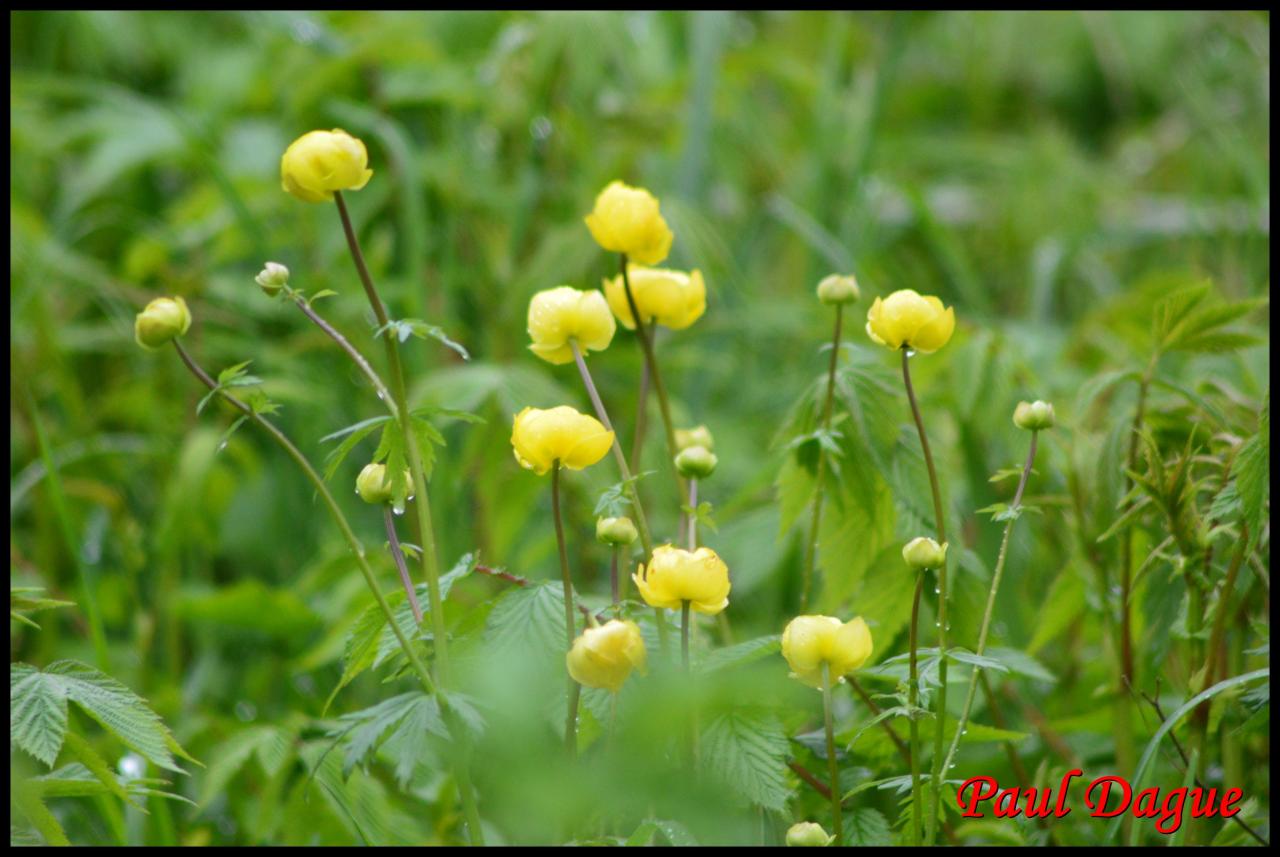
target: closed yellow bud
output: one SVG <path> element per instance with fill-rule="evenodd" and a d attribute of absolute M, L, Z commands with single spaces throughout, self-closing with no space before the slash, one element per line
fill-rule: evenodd
<path fill-rule="evenodd" d="M 718 459 L 716 455 L 705 448 L 700 446 L 691 446 L 679 452 L 674 461 L 678 472 L 684 477 L 704 479 L 710 476 L 714 471 L 718 463 Z"/>
<path fill-rule="evenodd" d="M 186 333 L 191 323 L 191 316 L 185 301 L 180 297 L 171 298 L 165 297 L 152 300 L 135 318 L 135 342 L 145 349 L 155 350 L 177 337 Z"/>
<path fill-rule="evenodd" d="M 939 298 L 932 296 L 922 296 L 910 288 L 894 292 L 884 299 L 876 298 L 868 313 L 866 329 L 871 339 L 877 343 L 895 349 L 906 347 L 922 353 L 930 353 L 945 346 L 954 332 L 955 320 L 953 308 L 945 307 Z"/>
<path fill-rule="evenodd" d="M 913 539 L 904 546 L 902 553 L 904 560 L 913 570 L 920 571 L 928 569 L 940 569 L 945 565 L 947 544 L 940 544 L 930 537 L 918 537 Z"/>
<path fill-rule="evenodd" d="M 385 465 L 380 463 L 370 463 L 365 466 L 357 476 L 356 485 L 357 493 L 366 503 L 375 504 L 383 504 L 391 502 L 393 498 L 392 486 Z M 411 484 L 411 475 L 409 469 L 404 469 L 404 476 L 406 484 Z"/>
<path fill-rule="evenodd" d="M 865 621 L 859 616 L 845 624 L 835 617 L 812 615 L 798 616 L 787 625 L 782 637 L 782 653 L 793 671 L 792 675 L 806 685 L 817 688 L 822 688 L 822 668 L 824 664 L 829 668 L 829 675 L 833 682 L 843 681 L 843 676 L 862 666 L 870 656 L 872 649 L 872 638 Z"/>
<path fill-rule="evenodd" d="M 535 471 L 539 475 L 545 474 L 558 462 L 560 466 L 578 470 L 596 463 L 607 454 L 613 443 L 614 433 L 605 429 L 599 421 L 568 406 L 560 406 L 549 409 L 524 408 L 514 419 L 511 441 L 516 459 L 522 467 Z"/>
<path fill-rule="evenodd" d="M 788 847 L 827 847 L 834 841 L 834 835 L 829 835 L 819 824 L 811 822 L 801 822 L 792 826 L 786 833 L 785 842 Z"/>
<path fill-rule="evenodd" d="M 679 429 L 675 430 L 676 445 L 678 450 L 682 450 L 695 446 L 700 446 L 708 450 L 714 450 L 714 441 L 712 435 L 705 425 L 700 425 L 692 429 Z"/>
<path fill-rule="evenodd" d="M 705 313 L 706 306 L 706 289 L 701 273 L 697 269 L 687 273 L 676 270 L 628 266 L 628 279 L 637 309 L 646 324 L 658 323 L 674 330 L 687 328 Z M 635 324 L 626 293 L 624 280 L 620 275 L 604 281 L 604 291 L 610 308 L 625 328 L 634 330 Z"/>
<path fill-rule="evenodd" d="M 612 619 L 600 627 L 589 627 L 576 639 L 566 657 L 567 668 L 574 681 L 586 687 L 603 689 L 617 693 L 634 669 L 644 675 L 648 656 L 639 627 L 633 621 Z"/>
<path fill-rule="evenodd" d="M 1027 430 L 1040 430 L 1053 427 L 1056 420 L 1053 404 L 1038 400 L 1030 403 L 1023 401 L 1016 406 L 1013 418 L 1014 425 Z"/>
<path fill-rule="evenodd" d="M 574 360 L 569 341 L 575 339 L 581 352 L 605 350 L 610 343 L 616 330 L 616 325 L 604 296 L 598 291 L 581 291 L 568 286 L 562 286 L 538 292 L 531 300 L 528 311 L 527 330 L 533 342 L 529 347 L 539 357 L 553 364 L 563 364 Z"/>
<path fill-rule="evenodd" d="M 722 612 L 728 604 L 728 597 L 731 587 L 728 568 L 712 549 L 704 547 L 691 552 L 665 544 L 655 549 L 647 569 L 642 563 L 638 572 L 632 576 L 645 602 L 653 607 L 680 609 L 686 600 L 696 612 L 712 615 Z"/>
<path fill-rule="evenodd" d="M 620 181 L 613 181 L 597 197 L 592 213 L 584 219 L 596 243 L 606 250 L 624 254 L 641 265 L 655 265 L 667 257 L 674 236 L 659 212 L 659 201 L 645 189 L 631 187 Z"/>
<path fill-rule="evenodd" d="M 823 304 L 836 305 L 856 302 L 860 297 L 860 291 L 855 278 L 851 275 L 832 274 L 820 281 L 816 290 L 819 299 Z"/>
<path fill-rule="evenodd" d="M 358 190 L 364 187 L 372 176 L 372 172 L 368 167 L 368 156 L 363 142 L 340 129 L 329 131 L 318 130 L 307 133 L 297 139 L 286 150 L 281 159 L 282 186 L 285 191 L 304 201 L 321 202 L 332 200 L 334 191 Z"/>
<path fill-rule="evenodd" d="M 629 517 L 602 517 L 597 520 L 596 533 L 597 539 L 603 543 L 616 546 L 632 544 L 638 536 L 638 530 Z"/>

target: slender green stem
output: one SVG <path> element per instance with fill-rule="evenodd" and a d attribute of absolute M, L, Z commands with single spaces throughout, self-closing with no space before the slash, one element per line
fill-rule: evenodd
<path fill-rule="evenodd" d="M 691 617 L 690 602 L 683 599 L 681 609 L 681 644 L 682 666 L 687 675 L 690 671 L 689 645 Z"/>
<path fill-rule="evenodd" d="M 370 382 L 377 393 L 379 398 L 389 410 L 393 418 L 399 419 L 399 411 L 396 403 L 389 390 L 368 361 L 340 332 L 318 314 L 299 293 L 293 291 L 291 298 L 300 311 L 336 343 L 352 360 Z"/>
<path fill-rule="evenodd" d="M 1005 567 L 1008 547 L 1012 530 L 1017 518 L 1012 516 L 1006 523 L 982 621 L 975 654 L 981 656 L 984 652 L 993 615 L 997 594 Z M 973 666 L 973 673 L 957 727 L 941 767 L 944 772 L 949 770 L 968 722 L 982 670 L 981 666 Z M 1033 466 L 1037 447 L 1038 432 L 1033 430 L 1028 453 L 1013 500 L 1010 506 L 1010 511 L 1016 510 L 1019 506 Z"/>
<path fill-rule="evenodd" d="M 615 617 L 620 617 L 620 603 L 621 599 L 619 569 L 619 555 L 621 552 L 621 547 L 616 545 L 611 548 L 611 563 L 610 570 L 611 592 L 611 601 Z"/>
<path fill-rule="evenodd" d="M 921 793 L 919 728 L 916 713 L 918 706 L 919 687 L 918 672 L 918 626 L 919 612 L 924 582 L 924 570 L 918 572 L 913 596 L 911 616 L 909 628 L 909 665 L 908 706 L 910 710 L 909 725 L 910 761 L 912 781 L 912 803 L 911 836 L 910 845 L 919 846 L 922 840 L 921 819 L 923 810 Z"/>
<path fill-rule="evenodd" d="M 945 730 L 948 661 L 946 636 L 948 628 L 947 605 L 947 574 L 945 561 L 938 570 L 938 642 L 939 660 L 938 675 L 940 684 L 937 694 L 937 708 L 935 721 L 933 766 L 930 784 L 930 810 L 926 817 L 926 845 L 932 845 L 935 837 L 941 792 L 943 735 Z M 912 385 L 909 368 L 909 349 L 903 348 L 902 353 L 902 369 L 904 384 L 921 444 L 930 482 L 938 541 L 946 545 L 945 522 L 940 486 L 922 415 Z"/>
<path fill-rule="evenodd" d="M 638 387 L 637 402 L 635 420 L 635 430 L 630 458 L 630 464 L 633 471 L 638 470 L 640 465 L 640 459 L 647 422 L 647 405 L 650 386 L 650 379 L 648 363 L 644 362 L 641 369 L 641 375 Z"/>
<path fill-rule="evenodd" d="M 829 780 L 831 793 L 831 803 L 834 844 L 841 847 L 844 843 L 842 824 L 842 790 L 840 786 L 834 734 L 833 707 L 830 667 L 825 660 L 822 665 L 822 686 L 824 713 L 824 723 Z"/>
<path fill-rule="evenodd" d="M 573 610 L 574 599 L 571 576 L 561 515 L 560 490 L 560 463 L 558 459 L 553 462 L 551 473 L 551 487 L 553 514 L 564 592 L 566 628 L 566 651 L 572 649 L 576 631 Z M 571 757 L 576 755 L 576 734 L 577 710 L 580 688 L 573 678 L 569 677 L 568 706 L 565 725 L 565 736 L 566 748 Z"/>
<path fill-rule="evenodd" d="M 653 550 L 652 540 L 644 512 L 631 471 L 618 439 L 618 435 L 611 422 L 577 342 L 576 339 L 570 339 L 569 344 L 578 369 L 598 418 L 607 430 L 613 433 L 612 451 L 625 485 L 626 493 L 631 503 L 644 552 L 647 561 Z"/>
<path fill-rule="evenodd" d="M 826 453 L 824 443 L 819 445 L 809 539 L 806 544 L 806 552 L 801 591 L 801 612 L 807 611 L 812 579 L 815 573 L 821 515 L 824 496 Z M 843 306 L 838 304 L 835 310 L 835 320 L 822 423 L 823 432 L 829 432 L 834 402 L 834 385 L 842 332 Z"/>
<path fill-rule="evenodd" d="M 289 455 L 302 470 L 326 505 L 354 556 L 366 582 L 414 672 L 429 695 L 435 692 L 435 683 L 413 646 L 400 630 L 393 611 L 380 590 L 363 548 L 342 511 L 323 480 L 304 455 L 278 428 L 239 399 L 218 387 L 217 383 L 198 365 L 176 338 L 173 343 L 184 364 L 207 388 L 218 391 L 219 395 L 264 429 Z"/>
<path fill-rule="evenodd" d="M 417 626 L 421 626 L 424 618 L 404 557 L 404 553 L 399 541 L 391 508 L 389 504 L 384 504 L 383 508 L 385 529 L 388 537 L 389 549 L 393 557 L 414 616 Z"/>
<path fill-rule="evenodd" d="M 696 551 L 698 544 L 697 527 L 698 479 L 694 477 L 689 480 L 689 511 L 687 524 L 688 528 L 688 551 Z"/>
<path fill-rule="evenodd" d="M 449 686 L 451 680 L 447 633 L 439 584 L 439 563 L 424 465 L 411 424 L 404 373 L 395 336 L 385 329 L 389 319 L 369 272 L 341 192 L 335 192 L 334 197 L 350 253 L 383 337 L 391 379 L 391 397 L 394 401 L 413 483 L 415 497 L 414 504 L 422 547 L 421 556 L 431 610 L 436 669 L 442 685 Z M 451 734 L 458 736 L 461 759 L 456 769 L 460 794 L 472 844 L 484 845 L 483 833 L 469 770 L 469 740 L 446 696 L 441 694 L 440 705 Z"/>

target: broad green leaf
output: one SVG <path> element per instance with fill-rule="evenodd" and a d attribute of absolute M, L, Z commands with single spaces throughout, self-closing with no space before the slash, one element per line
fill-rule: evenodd
<path fill-rule="evenodd" d="M 701 737 L 701 754 L 710 775 L 751 802 L 769 809 L 782 811 L 789 795 L 784 774 L 788 752 L 788 742 L 780 724 L 774 716 L 736 711 L 720 715 L 708 723 Z"/>
<path fill-rule="evenodd" d="M 878 810 L 868 807 L 855 807 L 844 811 L 845 846 L 888 846 L 892 844 L 890 827 L 888 822 Z"/>

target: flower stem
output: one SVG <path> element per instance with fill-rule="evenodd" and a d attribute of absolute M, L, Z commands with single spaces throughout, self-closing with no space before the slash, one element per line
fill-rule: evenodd
<path fill-rule="evenodd" d="M 681 609 L 681 644 L 682 666 L 687 675 L 690 671 L 689 644 L 691 618 L 690 601 L 683 599 Z"/>
<path fill-rule="evenodd" d="M 984 653 L 998 591 L 1006 563 L 1008 545 L 1016 517 L 1011 517 L 1006 523 L 982 621 L 975 654 L 981 657 Z M 982 668 L 975 665 L 957 727 L 941 767 L 943 771 L 949 770 L 965 730 L 982 673 Z M 1015 510 L 1019 507 L 1036 455 L 1038 432 L 1032 430 L 1029 450 L 1010 509 Z"/>
<path fill-rule="evenodd" d="M 641 369 L 640 381 L 638 387 L 635 421 L 635 431 L 630 458 L 630 464 L 633 471 L 639 469 L 644 437 L 647 425 L 647 405 L 650 386 L 650 379 L 648 363 L 644 362 Z"/>
<path fill-rule="evenodd" d="M 947 683 L 947 584 L 946 562 L 937 569 L 938 581 L 938 675 L 940 684 L 937 694 L 937 708 L 935 721 L 933 766 L 930 784 L 930 810 L 926 817 L 926 845 L 933 845 L 941 793 L 943 736 L 945 730 Z M 902 370 L 905 387 L 920 440 L 930 482 L 938 541 L 946 545 L 945 520 L 939 483 L 922 415 L 912 385 L 909 368 L 909 352 L 905 347 L 902 351 Z"/>
<path fill-rule="evenodd" d="M 423 614 L 417 598 L 416 593 L 405 562 L 403 550 L 399 542 L 393 516 L 390 505 L 384 504 L 384 521 L 389 543 L 390 551 L 393 557 L 408 599 L 414 615 L 416 624 L 421 627 L 423 621 Z"/>
<path fill-rule="evenodd" d="M 688 515 L 688 551 L 696 551 L 698 546 L 697 527 L 698 481 L 696 477 L 689 479 L 689 505 L 690 511 Z"/>
<path fill-rule="evenodd" d="M 636 485 L 619 441 L 583 356 L 576 340 L 570 339 L 570 347 L 578 369 L 599 420 L 607 430 L 613 433 L 612 451 L 625 485 L 625 490 L 635 513 L 637 526 L 647 561 L 652 552 L 653 546 L 645 515 L 639 499 Z"/>
<path fill-rule="evenodd" d="M 909 720 L 910 761 L 912 780 L 912 799 L 911 844 L 917 846 L 921 843 L 921 815 L 923 810 L 921 795 L 920 766 L 920 746 L 918 720 L 915 710 L 918 706 L 919 683 L 918 678 L 918 625 L 919 611 L 924 581 L 924 570 L 918 572 L 914 591 L 909 629 L 909 667 L 908 706 L 911 710 Z"/>
<path fill-rule="evenodd" d="M 622 547 L 614 545 L 611 551 L 611 566 L 610 570 L 611 590 L 611 601 L 615 616 L 616 617 L 620 616 L 620 599 L 619 556 Z"/>
<path fill-rule="evenodd" d="M 805 564 L 803 570 L 801 596 L 801 612 L 807 611 L 812 578 L 815 571 L 821 513 L 824 496 L 825 464 L 825 445 L 819 444 L 810 533 L 806 548 Z M 835 311 L 835 320 L 831 356 L 829 366 L 822 428 L 825 433 L 829 431 L 833 408 L 834 396 L 834 384 L 842 331 L 843 305 L 837 304 Z"/>
<path fill-rule="evenodd" d="M 566 651 L 572 649 L 575 633 L 575 623 L 573 615 L 573 590 L 561 515 L 560 490 L 560 463 L 558 459 L 553 462 L 551 470 L 551 490 L 554 522 L 564 591 L 566 630 Z M 576 755 L 576 730 L 577 712 L 580 690 L 579 686 L 570 675 L 569 681 L 568 705 L 565 726 L 565 736 L 566 748 L 571 757 Z"/>
<path fill-rule="evenodd" d="M 831 802 L 834 845 L 843 846 L 842 814 L 841 807 L 842 799 L 835 745 L 833 715 L 833 706 L 830 669 L 829 664 L 824 661 L 822 665 L 822 685 L 824 712 L 824 722 L 829 779 L 831 792 Z"/>
<path fill-rule="evenodd" d="M 295 292 L 291 297 L 301 312 L 335 342 L 352 360 L 371 383 L 377 393 L 379 398 L 389 410 L 394 418 L 399 419 L 399 412 L 391 393 L 364 356 L 335 328 L 315 312 L 303 297 Z"/>

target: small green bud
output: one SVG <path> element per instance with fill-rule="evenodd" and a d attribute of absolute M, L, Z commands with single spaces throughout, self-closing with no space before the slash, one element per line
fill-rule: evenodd
<path fill-rule="evenodd" d="M 718 462 L 718 457 L 703 446 L 691 446 L 681 451 L 675 458 L 675 464 L 679 473 L 686 478 L 707 478 L 714 472 Z"/>
<path fill-rule="evenodd" d="M 1053 427 L 1055 423 L 1055 413 L 1052 404 L 1038 400 L 1034 402 L 1021 402 L 1016 406 L 1012 421 L 1017 427 L 1028 430 L 1040 430 Z"/>
<path fill-rule="evenodd" d="M 811 822 L 802 822 L 794 825 L 787 831 L 785 840 L 787 847 L 825 847 L 830 845 L 836 837 L 828 834 L 821 825 Z"/>
<path fill-rule="evenodd" d="M 918 537 L 905 544 L 902 553 L 903 557 L 908 566 L 917 571 L 942 568 L 945 563 L 947 548 L 945 543 L 941 545 L 931 538 L 923 537 Z"/>
<path fill-rule="evenodd" d="M 681 451 L 694 446 L 700 446 L 708 450 L 714 450 L 714 443 L 712 435 L 705 425 L 700 425 L 692 429 L 676 429 L 675 434 L 677 450 Z"/>
<path fill-rule="evenodd" d="M 617 546 L 632 544 L 638 536 L 638 531 L 631 519 L 627 517 L 602 517 L 597 520 L 596 531 L 597 539 L 606 544 Z"/>
<path fill-rule="evenodd" d="M 152 300 L 135 318 L 135 339 L 138 345 L 149 350 L 155 350 L 177 337 L 186 333 L 191 323 L 191 316 L 185 301 L 180 297 L 171 298 L 165 297 Z"/>
<path fill-rule="evenodd" d="M 855 278 L 851 275 L 832 274 L 821 280 L 817 287 L 817 296 L 822 303 L 830 305 L 838 305 L 856 302 L 860 297 L 860 291 Z"/>
<path fill-rule="evenodd" d="M 381 504 L 388 503 L 393 500 L 391 483 L 387 476 L 385 464 L 377 463 L 370 463 L 362 469 L 356 480 L 356 489 L 361 499 L 370 504 Z M 411 473 L 406 468 L 404 472 L 407 485 L 411 479 Z"/>
<path fill-rule="evenodd" d="M 282 264 L 268 261 L 265 265 L 263 270 L 256 276 L 255 280 L 266 294 L 270 297 L 277 295 L 288 282 L 290 273 L 288 268 Z"/>

